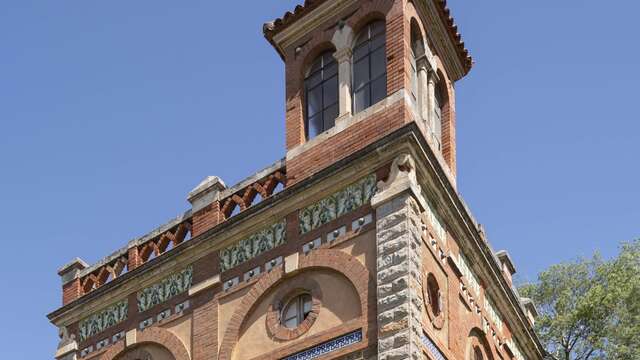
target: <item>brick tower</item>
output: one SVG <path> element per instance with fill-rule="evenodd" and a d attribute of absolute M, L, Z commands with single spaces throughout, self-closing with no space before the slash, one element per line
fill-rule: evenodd
<path fill-rule="evenodd" d="M 283 159 L 228 188 L 219 177 L 209 176 L 188 195 L 191 209 L 90 266 L 78 258 L 61 268 L 62 307 L 47 315 L 61 335 L 55 359 L 129 360 L 360 359 L 541 360 L 544 352 L 532 329 L 536 313 L 531 301 L 519 298 L 510 278 L 516 269 L 505 251 L 493 252 L 482 230 L 456 191 L 455 82 L 467 74 L 473 64 L 443 0 L 309 0 L 264 27 L 264 35 L 283 59 L 286 69 L 286 152 Z"/>

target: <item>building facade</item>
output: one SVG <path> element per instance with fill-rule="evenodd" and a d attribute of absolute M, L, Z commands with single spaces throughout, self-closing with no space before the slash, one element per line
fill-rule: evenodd
<path fill-rule="evenodd" d="M 55 359 L 120 360 L 382 359 L 541 360 L 544 352 L 533 330 L 536 312 L 531 300 L 520 299 L 511 282 L 515 268 L 506 251 L 493 252 L 480 226 L 456 191 L 455 83 L 469 72 L 472 62 L 443 0 L 309 0 L 263 28 L 265 36 L 282 58 L 286 68 L 286 152 L 283 159 L 228 188 L 219 177 L 209 176 L 187 196 L 192 209 L 90 266 L 78 258 L 60 269 L 63 306 L 47 315 L 61 336 Z"/>

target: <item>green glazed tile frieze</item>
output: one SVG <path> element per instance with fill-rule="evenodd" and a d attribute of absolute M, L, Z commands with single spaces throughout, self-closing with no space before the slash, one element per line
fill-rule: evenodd
<path fill-rule="evenodd" d="M 304 234 L 319 227 L 324 224 L 359 208 L 370 201 L 376 190 L 376 177 L 374 173 L 368 176 L 342 190 L 337 192 L 326 198 L 301 210 L 299 213 L 300 234 Z"/>
<path fill-rule="evenodd" d="M 189 267 L 178 273 L 172 275 L 164 279 L 160 282 L 142 290 L 137 293 L 138 312 L 143 312 L 174 297 L 175 296 L 188 291 L 192 285 L 193 267 L 189 265 Z"/>
<path fill-rule="evenodd" d="M 80 341 L 83 341 L 106 330 L 106 329 L 118 324 L 126 319 L 128 314 L 128 301 L 125 299 L 83 320 L 79 324 L 79 337 Z"/>
<path fill-rule="evenodd" d="M 225 271 L 235 267 L 253 258 L 286 242 L 286 222 L 283 220 L 275 224 L 271 225 L 241 241 L 220 251 L 220 263 L 221 271 Z"/>

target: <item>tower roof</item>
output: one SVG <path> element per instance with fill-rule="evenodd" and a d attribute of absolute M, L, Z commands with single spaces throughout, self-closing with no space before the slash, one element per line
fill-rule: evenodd
<path fill-rule="evenodd" d="M 305 0 L 302 5 L 297 5 L 293 11 L 287 11 L 283 16 L 272 21 L 264 24 L 263 31 L 265 37 L 276 49 L 280 54 L 280 51 L 274 42 L 273 37 L 278 33 L 296 21 L 309 13 L 327 0 Z M 458 28 L 453 18 L 450 13 L 446 0 L 433 0 L 438 8 L 438 13 L 447 30 L 450 39 L 456 47 L 457 53 L 460 61 L 463 65 L 465 75 L 470 71 L 473 65 L 473 60 L 469 52 L 466 48 L 461 34 L 458 32 Z"/>

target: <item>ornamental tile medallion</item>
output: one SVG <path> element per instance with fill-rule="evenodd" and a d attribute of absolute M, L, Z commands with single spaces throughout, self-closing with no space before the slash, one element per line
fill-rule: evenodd
<path fill-rule="evenodd" d="M 193 267 L 189 265 L 189 267 L 178 273 L 170 276 L 164 279 L 160 282 L 142 290 L 137 293 L 137 302 L 139 312 L 143 312 L 180 294 L 187 292 L 190 288 L 192 284 L 193 272 Z"/>
<path fill-rule="evenodd" d="M 281 245 L 286 242 L 286 222 L 284 220 L 267 227 L 260 231 L 220 251 L 220 263 L 221 271 L 226 271 L 256 257 L 263 253 Z"/>
<path fill-rule="evenodd" d="M 128 314 L 128 301 L 125 299 L 101 311 L 90 316 L 79 323 L 79 337 L 80 341 L 84 341 L 89 338 L 102 332 L 107 329 L 120 323 L 126 319 Z"/>
<path fill-rule="evenodd" d="M 303 209 L 299 212 L 300 234 L 304 234 L 321 226 L 343 215 L 356 210 L 370 201 L 376 190 L 376 178 L 375 174 L 371 174 L 363 179 L 341 190 L 322 200 Z"/>

